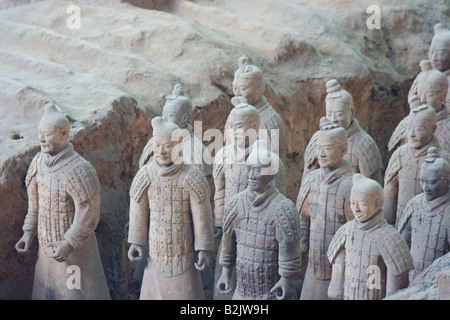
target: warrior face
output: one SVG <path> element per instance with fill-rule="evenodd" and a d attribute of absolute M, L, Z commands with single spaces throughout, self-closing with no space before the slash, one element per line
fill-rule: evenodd
<path fill-rule="evenodd" d="M 253 105 L 261 99 L 264 93 L 264 87 L 262 81 L 258 81 L 258 80 L 252 77 L 235 76 L 233 83 L 233 92 L 235 96 L 241 96 L 245 98 L 250 105 Z"/>
<path fill-rule="evenodd" d="M 176 154 L 179 150 L 177 148 L 179 141 L 173 141 L 170 137 L 162 136 L 154 136 L 154 142 L 153 149 L 156 161 L 161 165 L 168 166 L 172 164 L 176 156 Z"/>
<path fill-rule="evenodd" d="M 248 178 L 248 188 L 252 191 L 258 193 L 260 193 L 267 189 L 274 178 L 274 175 L 265 175 L 261 173 L 261 168 L 263 168 L 259 165 L 251 165 L 247 164 L 246 167 L 246 171 Z"/>
<path fill-rule="evenodd" d="M 316 146 L 317 148 L 317 156 L 319 164 L 321 168 L 327 168 L 333 170 L 341 165 L 343 161 L 344 156 L 347 151 L 347 143 L 341 140 L 345 139 L 339 139 L 336 133 L 332 132 L 321 132 L 319 135 Z"/>
<path fill-rule="evenodd" d="M 339 125 L 346 129 L 349 127 L 353 118 L 354 112 L 353 108 L 347 103 L 336 99 L 334 100 L 326 100 L 326 117 L 331 123 Z"/>
<path fill-rule="evenodd" d="M 440 172 L 437 171 L 424 169 L 422 167 L 420 174 L 420 184 L 425 196 L 425 197 L 429 202 L 441 196 L 448 190 L 449 186 L 449 182 L 441 176 Z"/>
<path fill-rule="evenodd" d="M 436 112 L 439 111 L 443 108 L 443 104 L 446 98 L 448 87 L 448 82 L 447 78 L 444 73 L 436 70 L 431 70 L 426 72 L 426 79 L 422 86 L 419 81 L 418 92 L 420 92 L 420 98 L 421 102 L 426 104 L 432 107 Z M 420 87 L 423 86 L 423 89 Z"/>
<path fill-rule="evenodd" d="M 40 122 L 38 129 L 38 135 L 41 147 L 41 151 L 44 153 L 51 154 L 49 155 L 54 156 L 61 152 L 65 147 L 69 139 L 69 135 L 66 129 L 51 125 L 50 123 Z"/>
<path fill-rule="evenodd" d="M 228 126 L 229 124 L 228 130 L 231 130 L 231 136 L 233 140 L 233 144 L 239 148 L 246 148 L 253 143 L 256 139 L 258 134 L 255 128 L 255 124 L 253 121 L 249 121 L 248 117 L 244 115 L 235 115 L 228 118 Z"/>
<path fill-rule="evenodd" d="M 375 197 L 370 194 L 364 192 L 360 192 L 352 189 L 350 200 L 351 209 L 357 221 L 362 222 L 366 221 L 378 212 L 381 208 L 381 203 Z"/>
<path fill-rule="evenodd" d="M 450 68 L 450 39 L 438 38 L 434 37 L 430 46 L 428 58 L 431 62 L 434 70 L 435 69 L 443 72 Z"/>
<path fill-rule="evenodd" d="M 416 116 L 410 116 L 408 122 L 408 144 L 412 147 L 418 149 L 420 148 L 429 142 L 434 134 L 437 125 L 431 127 L 430 123 L 425 120 L 424 118 Z"/>

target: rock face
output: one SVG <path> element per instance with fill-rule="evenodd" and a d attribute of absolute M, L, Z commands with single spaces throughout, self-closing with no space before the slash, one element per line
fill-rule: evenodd
<path fill-rule="evenodd" d="M 434 261 L 432 265 L 421 273 L 410 283 L 409 287 L 394 294 L 386 298 L 386 300 L 450 300 L 450 252 L 444 256 Z"/>
<path fill-rule="evenodd" d="M 116 299 L 135 297 L 130 291 L 132 267 L 127 259 L 126 224 L 128 220 L 129 186 L 137 170 L 141 152 L 151 134 L 150 119 L 161 113 L 165 95 L 169 95 L 175 83 L 181 83 L 192 98 L 195 107 L 192 121 L 202 121 L 202 131 L 212 128 L 222 129 L 231 106 L 233 75 L 238 66 L 238 58 L 245 54 L 264 71 L 267 84 L 266 98 L 281 115 L 285 123 L 288 143 L 287 174 L 288 197 L 294 201 L 299 189 L 303 165 L 303 152 L 311 136 L 318 128 L 319 120 L 325 113 L 325 82 L 334 77 L 354 96 L 357 117 L 362 127 L 377 141 L 385 166 L 388 161 L 387 143 L 396 125 L 408 113 L 407 94 L 413 79 L 419 71 L 419 62 L 426 57 L 435 23 L 449 21 L 450 10 L 444 1 L 415 1 L 408 5 L 399 0 L 378 0 L 381 11 L 381 29 L 367 29 L 369 0 L 353 2 L 328 0 L 308 1 L 215 0 L 129 1 L 112 0 L 42 1 L 3 1 L 0 10 L 0 119 L 0 189 L 2 193 L 0 202 L 0 299 L 26 299 L 30 297 L 37 242 L 32 253 L 27 256 L 18 255 L 13 247 L 21 235 L 21 228 L 27 209 L 27 200 L 24 179 L 29 163 L 38 150 L 37 127 L 45 101 L 52 101 L 68 116 L 72 126 L 71 140 L 76 151 L 92 163 L 96 169 L 102 186 L 102 216 L 97 232 L 101 255 L 112 297 Z M 73 4 L 80 6 L 80 29 L 72 28 L 74 15 L 66 10 Z"/>

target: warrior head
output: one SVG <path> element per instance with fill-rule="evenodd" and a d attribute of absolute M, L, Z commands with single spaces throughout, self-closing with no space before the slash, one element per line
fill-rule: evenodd
<path fill-rule="evenodd" d="M 316 143 L 317 149 L 317 156 L 319 164 L 321 168 L 327 168 L 331 171 L 342 165 L 346 153 L 348 148 L 347 143 L 347 134 L 343 127 L 336 124 L 332 124 L 322 127 L 319 131 L 318 138 Z"/>
<path fill-rule="evenodd" d="M 161 165 L 168 166 L 181 160 L 179 156 L 180 150 L 180 144 L 182 137 L 182 133 L 180 128 L 175 124 L 166 120 L 159 116 L 152 119 L 151 123 L 153 128 L 153 139 L 154 137 L 153 149 L 156 161 Z"/>
<path fill-rule="evenodd" d="M 449 189 L 450 175 L 450 164 L 443 158 L 439 157 L 439 153 L 438 149 L 434 147 L 429 147 L 427 157 L 421 166 L 420 175 L 420 184 L 425 197 L 429 202 L 441 196 L 446 193 Z"/>
<path fill-rule="evenodd" d="M 192 102 L 190 98 L 186 96 L 183 86 L 180 84 L 176 84 L 173 89 L 172 94 L 166 97 L 166 102 L 163 108 L 162 116 L 166 120 L 171 122 L 175 124 L 181 128 L 185 128 L 187 125 L 191 115 L 192 106 Z"/>
<path fill-rule="evenodd" d="M 420 101 L 425 104 L 429 105 L 435 109 L 435 111 L 440 111 L 444 107 L 444 103 L 447 95 L 448 86 L 448 82 L 447 78 L 445 74 L 438 70 L 429 70 L 421 74 L 421 81 L 418 82 L 418 93 L 420 97 Z"/>
<path fill-rule="evenodd" d="M 271 152 L 267 147 L 264 141 L 258 140 L 254 142 L 252 151 L 248 157 L 246 161 L 246 171 L 248 178 L 248 185 L 249 189 L 255 192 L 260 193 L 267 189 L 269 185 L 273 180 L 278 171 L 280 159 L 276 154 Z"/>
<path fill-rule="evenodd" d="M 436 130 L 437 117 L 436 112 L 433 108 L 427 105 L 422 105 L 411 110 L 408 119 L 408 145 L 413 148 L 418 149 L 425 145 L 430 141 L 434 134 Z"/>
<path fill-rule="evenodd" d="M 349 127 L 353 119 L 355 112 L 354 104 L 353 103 L 353 99 L 349 92 L 341 88 L 341 87 L 337 80 L 333 79 L 328 81 L 326 85 L 327 89 L 326 104 L 326 116 L 331 123 L 334 123 L 339 125 L 346 129 Z"/>
<path fill-rule="evenodd" d="M 380 211 L 383 205 L 384 201 L 384 194 L 383 189 L 379 183 L 372 179 L 368 178 L 361 174 L 354 174 L 353 179 L 353 185 L 351 191 L 350 199 L 351 209 L 357 221 L 362 222 L 366 221 Z"/>
<path fill-rule="evenodd" d="M 38 129 L 38 135 L 41 146 L 41 152 L 49 154 L 52 156 L 56 155 L 62 151 L 66 146 L 68 142 L 69 138 L 70 130 L 70 124 L 67 118 L 60 112 L 56 109 L 55 105 L 49 103 L 45 105 L 45 110 L 44 115 L 41 120 Z"/>
<path fill-rule="evenodd" d="M 244 56 L 239 59 L 239 67 L 234 75 L 233 86 L 233 92 L 235 96 L 243 96 L 247 100 L 249 104 L 253 105 L 261 99 L 264 94 L 265 90 L 265 83 L 262 71 L 254 65 L 250 64 L 249 58 Z"/>
<path fill-rule="evenodd" d="M 441 24 L 436 24 L 434 28 L 434 36 L 432 39 L 429 51 L 428 58 L 431 62 L 434 69 L 438 70 L 443 72 L 450 68 L 450 30 L 446 28 Z"/>
<path fill-rule="evenodd" d="M 253 144 L 257 140 L 260 124 L 260 117 L 259 113 L 255 107 L 247 103 L 246 99 L 241 96 L 232 98 L 232 102 L 235 107 L 231 110 L 227 120 L 228 130 L 231 130 L 232 143 L 241 148 L 246 148 Z"/>

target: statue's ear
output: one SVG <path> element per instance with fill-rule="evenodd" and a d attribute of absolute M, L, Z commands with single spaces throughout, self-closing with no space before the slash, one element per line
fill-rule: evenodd
<path fill-rule="evenodd" d="M 68 133 L 67 129 L 63 128 L 62 130 L 61 128 L 61 133 L 63 138 L 68 138 Z"/>
<path fill-rule="evenodd" d="M 347 153 L 348 149 L 348 145 L 346 144 L 342 146 L 342 151 L 344 155 Z"/>
<path fill-rule="evenodd" d="M 182 123 L 187 123 L 189 121 L 190 115 L 189 113 L 184 113 L 182 117 Z"/>
<path fill-rule="evenodd" d="M 380 199 L 376 199 L 375 202 L 376 207 L 379 209 L 381 208 L 382 203 Z"/>
<path fill-rule="evenodd" d="M 258 81 L 256 85 L 256 92 L 259 94 L 261 92 L 262 88 L 262 81 Z"/>
<path fill-rule="evenodd" d="M 434 125 L 433 130 L 433 135 L 435 135 L 437 129 L 437 125 Z"/>

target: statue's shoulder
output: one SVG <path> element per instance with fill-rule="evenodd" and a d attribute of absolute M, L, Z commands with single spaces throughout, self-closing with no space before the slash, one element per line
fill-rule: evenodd
<path fill-rule="evenodd" d="M 198 202 L 202 202 L 210 198 L 210 190 L 208 182 L 205 177 L 204 174 L 197 166 L 193 165 L 184 164 L 183 167 L 185 174 L 183 181 L 183 185 L 195 199 Z"/>
<path fill-rule="evenodd" d="M 377 245 L 380 253 L 386 265 L 393 275 L 396 276 L 414 268 L 412 259 L 409 248 L 405 240 L 397 230 L 383 219 L 380 227 L 378 231 L 377 239 L 375 239 Z"/>
<path fill-rule="evenodd" d="M 408 146 L 407 145 L 403 145 L 401 146 L 395 150 L 389 161 L 385 174 L 385 184 L 389 183 L 398 173 L 402 168 L 403 164 L 402 162 L 402 158 L 406 155 Z"/>
<path fill-rule="evenodd" d="M 152 161 L 148 163 L 143 165 L 138 171 L 133 179 L 130 189 L 130 198 L 131 198 L 136 201 L 139 201 L 147 188 L 150 186 L 151 182 L 153 179 L 151 178 L 152 174 L 152 165 L 153 167 Z"/>
<path fill-rule="evenodd" d="M 101 189 L 99 180 L 95 169 L 93 165 L 88 161 L 79 155 L 78 153 L 74 152 L 72 161 L 67 164 L 63 171 L 64 171 L 66 176 L 64 180 L 66 187 L 74 200 L 81 202 L 85 201 L 95 194 L 100 193 Z"/>
<path fill-rule="evenodd" d="M 29 166 L 25 179 L 25 184 L 27 188 L 30 184 L 32 179 L 36 176 L 40 162 L 42 161 L 42 153 L 40 150 L 33 158 Z"/>
<path fill-rule="evenodd" d="M 296 204 L 297 209 L 300 210 L 309 194 L 312 189 L 314 189 L 314 184 L 316 184 L 319 178 L 320 172 L 319 168 L 318 169 L 311 172 L 303 179 L 297 199 Z"/>

